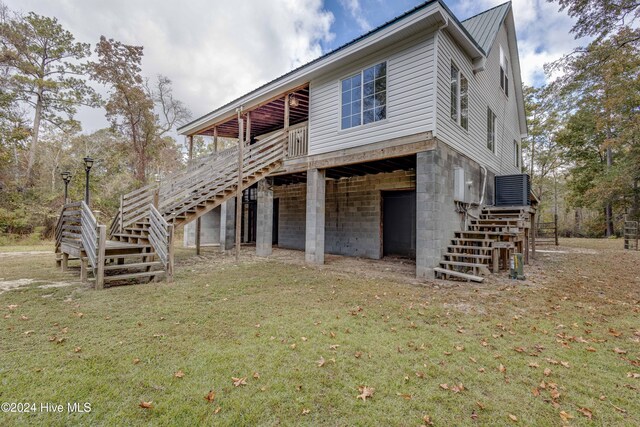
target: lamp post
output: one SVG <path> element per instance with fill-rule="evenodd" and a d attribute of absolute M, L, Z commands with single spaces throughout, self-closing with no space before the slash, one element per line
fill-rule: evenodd
<path fill-rule="evenodd" d="M 94 160 L 90 157 L 85 157 L 84 159 L 86 175 L 85 192 L 85 202 L 89 207 L 89 202 L 90 198 L 89 193 L 89 177 L 90 169 L 91 169 L 94 162 Z"/>
<path fill-rule="evenodd" d="M 71 172 L 67 171 L 60 173 L 64 183 L 64 204 L 66 205 L 68 202 L 68 185 L 70 181 L 72 176 Z"/>

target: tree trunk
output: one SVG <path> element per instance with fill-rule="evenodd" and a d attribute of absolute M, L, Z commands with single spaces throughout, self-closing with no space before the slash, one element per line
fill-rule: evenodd
<path fill-rule="evenodd" d="M 28 163 L 25 175 L 25 185 L 29 187 L 33 186 L 33 177 L 32 177 L 34 165 L 35 165 L 37 154 L 37 149 L 39 134 L 39 130 L 42 112 L 42 93 L 40 92 L 37 96 L 37 100 L 36 104 L 33 124 L 33 128 L 32 139 L 29 151 Z"/>
<path fill-rule="evenodd" d="M 605 232 L 605 236 L 608 237 L 613 236 L 615 232 L 614 229 L 612 207 L 611 200 L 607 200 L 605 207 L 605 226 L 606 224 Z M 606 154 L 607 170 L 611 169 L 612 163 L 612 151 L 610 147 L 606 148 Z"/>

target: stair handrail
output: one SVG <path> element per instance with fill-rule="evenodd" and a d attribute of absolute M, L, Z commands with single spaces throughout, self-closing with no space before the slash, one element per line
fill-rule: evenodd
<path fill-rule="evenodd" d="M 186 167 L 164 178 L 162 183 L 155 182 L 142 187 L 125 194 L 121 198 L 121 204 L 120 211 L 121 219 L 119 228 L 121 233 L 123 228 L 128 226 L 145 217 L 147 213 L 147 205 L 154 202 L 155 198 L 162 199 L 164 194 L 169 194 L 177 188 L 181 188 L 200 170 L 210 168 L 215 168 L 218 161 L 234 155 L 237 151 L 237 147 L 233 147 L 203 158 L 197 159 Z M 116 228 L 115 224 L 112 228 Z"/>
<path fill-rule="evenodd" d="M 83 200 L 80 205 L 81 207 L 81 241 L 83 250 L 86 255 L 93 270 L 96 281 L 96 288 L 101 289 L 104 284 L 104 269 L 106 241 L 106 226 L 98 224 L 93 212 Z"/>
<path fill-rule="evenodd" d="M 148 205 L 149 213 L 149 218 L 148 239 L 162 263 L 167 275 L 167 280 L 172 280 L 173 276 L 174 257 L 173 246 L 174 226 L 166 221 L 154 205 Z"/>
<path fill-rule="evenodd" d="M 219 194 L 226 188 L 237 188 L 237 163 L 228 161 L 224 168 L 220 170 L 209 178 L 205 185 L 190 190 L 191 195 L 198 193 L 197 197 L 192 197 L 190 203 L 184 203 L 185 196 L 189 193 L 183 194 L 173 206 L 167 205 L 161 206 L 161 210 L 166 218 L 170 220 L 174 219 L 179 215 L 205 201 L 209 200 Z M 285 131 L 281 131 L 247 147 L 243 154 L 243 175 L 248 176 L 254 174 L 261 169 L 280 161 L 286 156 L 283 150 L 286 139 Z"/>
<path fill-rule="evenodd" d="M 63 205 L 60 215 L 56 224 L 55 231 L 54 233 L 55 237 L 54 252 L 57 252 L 61 245 L 65 236 L 65 232 L 71 231 L 69 229 L 70 225 L 66 223 L 70 221 L 79 222 L 79 216 L 72 216 L 68 213 L 74 208 L 80 207 L 80 202 L 74 202 Z"/>

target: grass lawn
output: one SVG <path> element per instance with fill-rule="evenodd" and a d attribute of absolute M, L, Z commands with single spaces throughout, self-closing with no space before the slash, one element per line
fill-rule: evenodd
<path fill-rule="evenodd" d="M 484 425 L 640 425 L 640 252 L 622 251 L 622 241 L 562 240 L 560 248 L 548 247 L 527 270 L 527 281 L 510 281 L 502 274 L 479 284 L 445 282 L 420 284 L 406 275 L 378 274 L 372 269 L 359 275 L 328 266 L 305 267 L 299 262 L 250 258 L 237 267 L 229 256 L 207 255 L 198 259 L 180 250 L 175 281 L 113 288 L 96 292 L 77 282 L 77 275 L 55 270 L 53 256 L 27 255 L 0 258 L 0 282 L 29 278 L 32 283 L 0 293 L 0 402 L 36 402 L 38 411 L 28 414 L 0 413 L 0 425 L 258 425 L 423 425 L 430 419 L 435 426 Z M 91 403 L 90 413 L 42 413 L 40 403 L 65 404 L 69 402 Z M 360 385 L 374 390 L 370 398 L 358 399 Z M 140 408 L 141 402 L 151 402 L 151 408 Z M 212 402 L 204 398 L 213 390 Z"/>

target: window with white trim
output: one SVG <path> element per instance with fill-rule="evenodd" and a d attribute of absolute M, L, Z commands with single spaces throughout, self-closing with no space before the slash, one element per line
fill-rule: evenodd
<path fill-rule="evenodd" d="M 487 148 L 491 151 L 495 153 L 496 137 L 496 116 L 488 106 L 487 111 Z"/>
<path fill-rule="evenodd" d="M 342 106 L 341 113 L 341 128 L 346 129 L 382 120 L 386 118 L 386 91 L 387 81 L 386 62 L 382 62 L 366 69 L 341 81 Z"/>
<path fill-rule="evenodd" d="M 500 46 L 500 87 L 508 97 L 509 93 L 509 85 L 508 87 L 509 79 L 509 73 L 508 75 L 509 66 L 508 59 L 503 50 L 502 46 Z"/>
<path fill-rule="evenodd" d="M 459 70 L 456 65 L 452 63 L 450 77 L 451 77 L 450 84 L 451 117 L 456 123 L 460 124 L 463 128 L 468 130 L 468 81 Z"/>
<path fill-rule="evenodd" d="M 520 168 L 521 160 L 521 155 L 520 144 L 515 140 L 513 141 L 514 151 L 514 163 L 515 167 Z"/>

